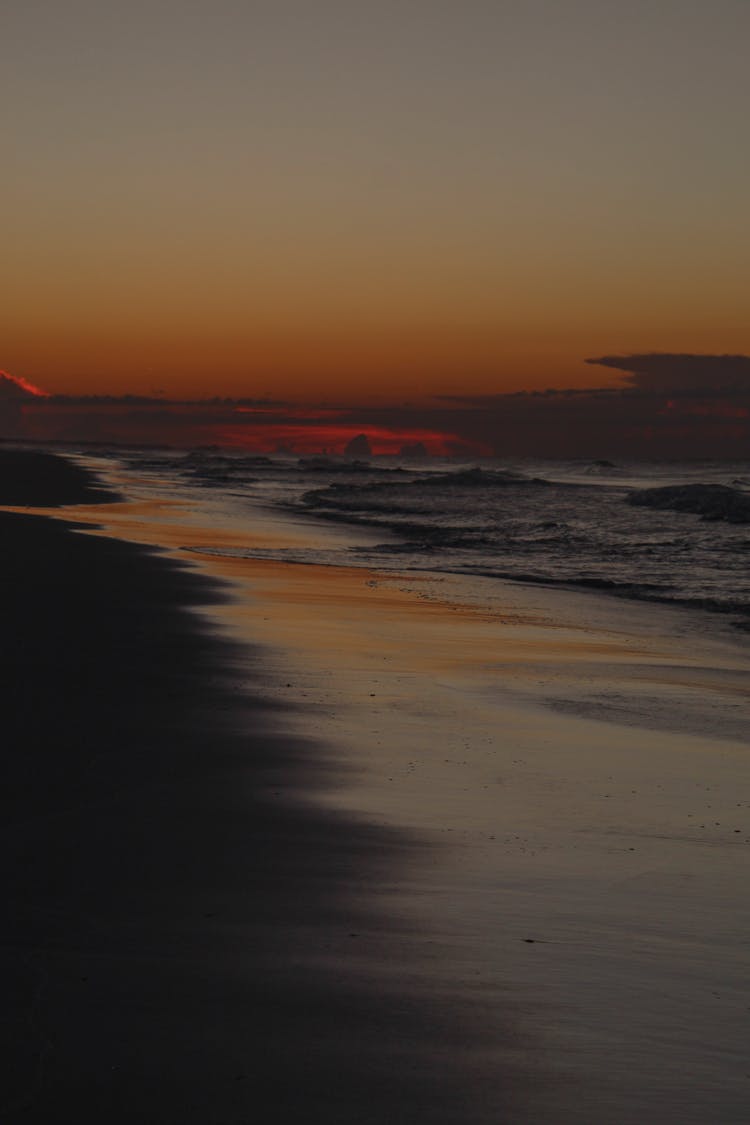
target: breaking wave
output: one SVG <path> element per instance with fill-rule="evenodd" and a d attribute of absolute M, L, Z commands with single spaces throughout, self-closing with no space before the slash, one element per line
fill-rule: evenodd
<path fill-rule="evenodd" d="M 137 456 L 132 465 L 162 477 L 169 463 L 179 487 L 210 489 L 211 504 L 223 504 L 235 522 L 251 519 L 264 509 L 282 510 L 309 526 L 336 523 L 342 531 L 325 545 L 255 553 L 326 565 L 354 565 L 391 570 L 440 571 L 588 590 L 650 602 L 672 603 L 729 614 L 747 621 L 750 616 L 750 471 L 747 464 L 638 466 L 568 462 L 456 467 L 351 461 L 322 457 L 304 459 L 229 454 L 216 450 L 200 450 L 186 456 Z"/>
<path fill-rule="evenodd" d="M 714 483 L 694 483 L 685 485 L 667 486 L 644 489 L 630 494 L 627 499 L 631 505 L 698 514 L 707 520 L 719 521 L 723 520 L 732 523 L 750 523 L 750 495 L 730 486 Z"/>

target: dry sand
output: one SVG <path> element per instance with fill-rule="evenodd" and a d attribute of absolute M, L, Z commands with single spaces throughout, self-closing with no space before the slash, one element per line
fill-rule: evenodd
<path fill-rule="evenodd" d="M 64 597 L 80 559 L 103 578 L 92 607 L 86 582 L 74 587 L 77 613 L 108 615 L 115 596 L 117 647 L 96 634 L 109 673 L 99 672 L 93 720 L 77 718 L 96 767 L 65 818 L 49 790 L 56 820 L 10 836 L 20 866 L 36 848 L 36 884 L 17 946 L 28 981 L 17 1003 L 45 1063 L 16 1090 L 17 1121 L 52 1121 L 60 1097 L 83 1107 L 77 1120 L 246 1122 L 260 1097 L 276 1097 L 270 1120 L 562 1123 L 737 1123 L 747 1121 L 750 1084 L 747 1065 L 750 802 L 747 786 L 747 647 L 683 612 L 442 576 L 389 578 L 364 571 L 210 557 L 199 553 L 214 538 L 173 511 L 116 504 L 65 513 L 125 539 L 160 545 L 166 557 L 153 557 L 125 542 L 46 529 Z M 37 690 L 35 707 L 68 745 L 72 718 Z M 132 604 L 144 601 L 144 569 L 160 583 L 130 636 Z M 49 863 L 59 825 L 77 844 Z M 77 1008 L 96 964 L 100 997 Z M 231 583 L 227 601 L 206 595 L 217 578 Z M 265 527 L 263 545 L 284 541 L 289 530 Z M 191 547 L 189 573 L 169 561 Z M 78 632 L 75 648 L 90 651 L 90 637 Z M 35 772 L 61 757 L 56 744 Z M 144 677 L 162 702 L 143 696 Z M 162 611 L 180 622 L 165 632 Z"/>

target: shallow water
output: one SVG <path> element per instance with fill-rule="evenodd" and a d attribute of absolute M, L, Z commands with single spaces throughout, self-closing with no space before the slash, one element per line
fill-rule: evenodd
<path fill-rule="evenodd" d="M 432 464 L 415 467 L 377 459 L 369 465 L 322 459 L 299 460 L 246 456 L 215 451 L 159 453 L 138 451 L 106 455 L 88 462 L 122 472 L 147 497 L 188 501 L 192 520 L 216 531 L 216 541 L 200 548 L 220 555 L 273 558 L 327 565 L 360 566 L 388 571 L 425 571 L 463 574 L 596 590 L 641 601 L 675 603 L 730 615 L 735 623 L 748 626 L 750 606 L 750 463 L 684 463 L 611 465 L 607 463 L 559 462 L 494 463 L 481 466 Z M 293 541 L 273 546 L 227 542 L 228 533 L 264 527 L 264 520 L 277 524 L 281 516 Z M 652 495 L 651 489 L 675 489 L 677 498 Z"/>

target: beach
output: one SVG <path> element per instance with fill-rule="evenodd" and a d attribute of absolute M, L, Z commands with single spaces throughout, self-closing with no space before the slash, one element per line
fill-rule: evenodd
<path fill-rule="evenodd" d="M 582 1123 L 738 1123 L 747 1121 L 750 1086 L 746 1059 L 749 848 L 747 637 L 710 627 L 695 612 L 515 584 L 211 556 L 206 531 L 171 509 L 101 491 L 83 469 L 60 491 L 60 461 L 25 461 L 23 494 L 13 491 L 21 464 L 0 456 L 6 740 L 4 880 L 9 914 L 2 962 L 8 1006 L 3 1118 L 11 1122 L 243 1122 L 259 1114 L 275 1121 Z M 272 524 L 249 527 L 244 537 L 273 545 L 299 529 Z"/>

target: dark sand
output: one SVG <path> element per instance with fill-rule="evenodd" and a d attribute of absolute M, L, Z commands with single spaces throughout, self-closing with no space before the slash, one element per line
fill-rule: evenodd
<path fill-rule="evenodd" d="M 191 607 L 227 597 L 224 588 L 143 546 L 75 533 L 73 525 L 33 515 L 0 513 L 2 632 L 2 873 L 5 916 L 2 947 L 3 1073 L 0 1119 L 4 1122 L 153 1123 L 326 1122 L 510 1122 L 531 1120 L 523 1108 L 533 1079 L 509 1003 L 507 1012 L 490 1016 L 471 982 L 441 978 L 435 945 L 403 921 L 378 911 L 377 896 L 413 858 L 416 846 L 404 835 L 296 804 L 289 794 L 331 782 L 322 748 L 278 734 L 272 706 L 258 694 L 265 674 L 262 654 L 213 634 Z M 54 505 L 103 499 L 87 475 L 55 457 L 4 452 L 0 456 L 0 500 L 7 504 Z"/>
<path fill-rule="evenodd" d="M 0 448 L 0 505 L 55 507 L 74 504 L 94 504 L 119 499 L 115 493 L 99 484 L 87 471 L 72 462 L 48 453 L 28 450 Z"/>

